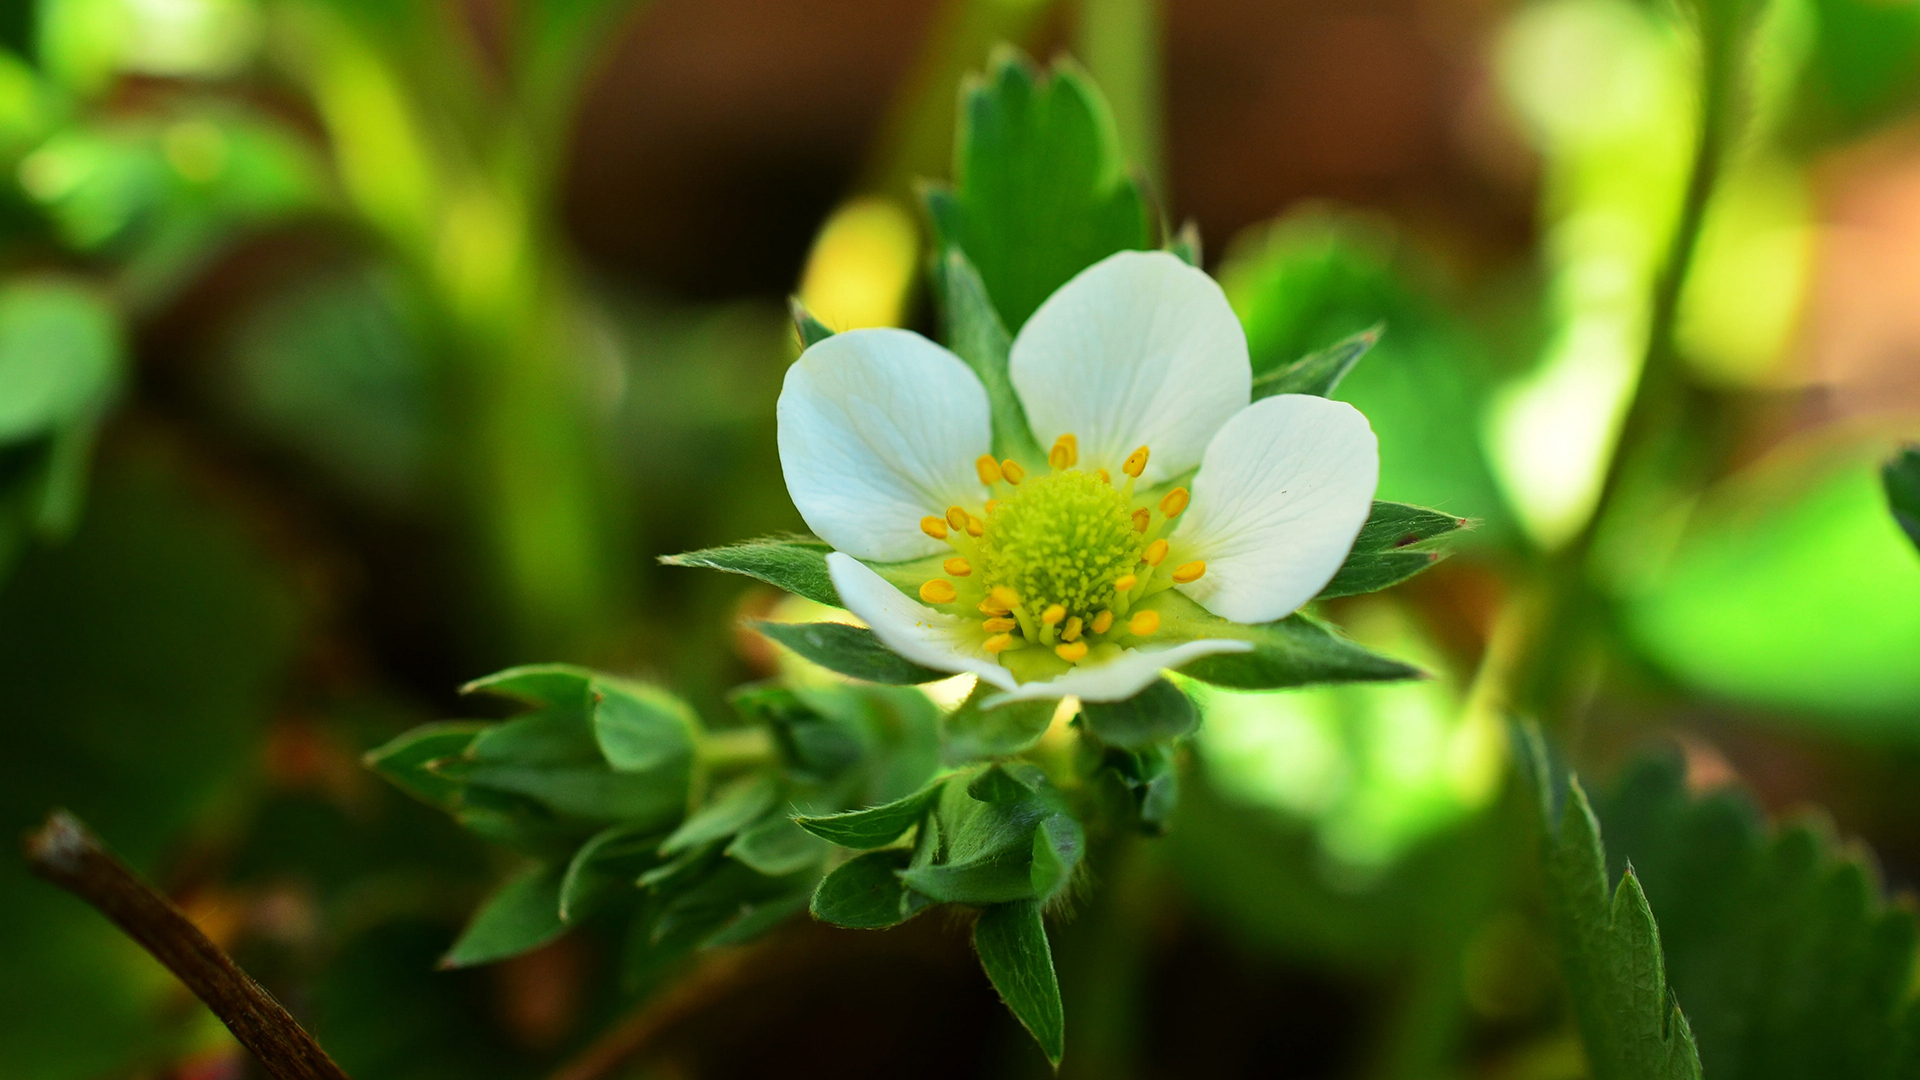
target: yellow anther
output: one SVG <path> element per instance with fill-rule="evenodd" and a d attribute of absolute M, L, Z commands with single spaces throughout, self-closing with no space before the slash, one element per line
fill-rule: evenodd
<path fill-rule="evenodd" d="M 1097 634 L 1105 634 L 1111 627 L 1115 618 L 1114 612 L 1109 609 L 1103 609 L 1094 616 L 1089 626 L 1092 633 Z"/>
<path fill-rule="evenodd" d="M 1169 545 L 1165 539 L 1158 539 L 1148 545 L 1141 557 L 1148 565 L 1158 567 L 1168 555 Z"/>
<path fill-rule="evenodd" d="M 1137 612 L 1129 621 L 1128 628 L 1130 633 L 1136 636 L 1147 636 L 1153 634 L 1159 629 L 1161 620 L 1159 613 L 1151 610 Z"/>
<path fill-rule="evenodd" d="M 965 558 L 957 557 L 950 557 L 943 562 L 943 569 L 948 575 L 956 577 L 965 577 L 970 575 L 972 571 L 971 565 Z"/>
<path fill-rule="evenodd" d="M 1018 462 L 1008 459 L 1000 463 L 1004 480 L 1010 484 L 1017 485 L 1025 478 L 1025 470 Z"/>
<path fill-rule="evenodd" d="M 986 639 L 983 643 L 983 647 L 989 654 L 997 654 L 1011 648 L 1014 642 L 1012 635 L 1008 633 L 1001 633 Z"/>
<path fill-rule="evenodd" d="M 989 499 L 985 505 L 985 512 L 990 515 L 1002 504 L 1002 500 L 994 499 Z"/>
<path fill-rule="evenodd" d="M 1134 511 L 1131 516 L 1135 532 L 1144 533 L 1151 525 L 1151 512 L 1145 508 L 1141 508 Z"/>
<path fill-rule="evenodd" d="M 1076 663 L 1085 658 L 1089 650 L 1087 643 L 1083 640 L 1059 645 L 1055 647 L 1054 651 L 1060 658 L 1071 663 Z"/>
<path fill-rule="evenodd" d="M 963 507 L 955 505 L 948 508 L 945 515 L 946 522 L 952 529 L 965 530 L 971 517 Z"/>
<path fill-rule="evenodd" d="M 933 539 L 946 540 L 950 531 L 946 520 L 941 517 L 929 515 L 923 518 L 920 523 L 921 530 Z"/>
<path fill-rule="evenodd" d="M 920 587 L 919 594 L 923 600 L 931 604 L 945 604 L 954 601 L 957 596 L 957 591 L 953 584 L 943 579 L 933 579 L 926 582 Z"/>
<path fill-rule="evenodd" d="M 992 633 L 1009 632 L 1017 628 L 1017 621 L 1011 617 L 1003 616 L 996 616 L 983 620 L 982 629 Z"/>
<path fill-rule="evenodd" d="M 977 474 L 982 484 L 989 485 L 999 482 L 1002 478 L 1003 471 L 1000 465 L 991 454 L 983 454 L 975 462 Z"/>
<path fill-rule="evenodd" d="M 1075 641 L 1080 637 L 1083 626 L 1082 619 L 1078 616 L 1074 616 L 1067 619 L 1061 630 L 1062 641 L 1071 642 Z"/>
<path fill-rule="evenodd" d="M 1179 487 L 1168 493 L 1160 502 L 1160 510 L 1165 517 L 1170 518 L 1178 516 L 1188 505 L 1190 501 L 1190 494 L 1187 488 Z"/>
<path fill-rule="evenodd" d="M 1143 445 L 1130 454 L 1122 466 L 1122 471 L 1128 475 L 1137 479 L 1141 476 L 1149 458 L 1149 448 Z"/>
<path fill-rule="evenodd" d="M 1041 623 L 1050 626 L 1058 624 L 1066 617 L 1066 610 L 1063 605 L 1056 603 L 1049 606 L 1041 613 L 1040 618 Z"/>
<path fill-rule="evenodd" d="M 981 538 L 984 534 L 985 524 L 980 518 L 969 516 L 965 529 L 969 536 L 976 538 Z"/>
<path fill-rule="evenodd" d="M 1100 479 L 1102 483 L 1111 486 L 1111 476 L 1107 469 L 1095 469 L 1095 475 Z"/>
<path fill-rule="evenodd" d="M 1201 560 L 1196 560 L 1181 565 L 1173 571 L 1172 577 L 1175 582 L 1182 584 L 1190 583 L 1202 577 L 1206 570 L 1206 563 Z"/>
<path fill-rule="evenodd" d="M 1128 593 L 1138 585 L 1138 578 L 1136 574 L 1128 573 L 1115 580 L 1114 585 L 1116 592 L 1123 593 Z"/>
<path fill-rule="evenodd" d="M 1000 608 L 1000 614 L 1008 613 L 1014 608 L 1020 606 L 1020 600 L 1017 594 L 1010 587 L 1003 585 L 995 585 L 989 592 L 989 601 Z"/>
<path fill-rule="evenodd" d="M 1077 439 L 1071 432 L 1060 436 L 1049 452 L 1048 460 L 1051 467 L 1057 470 L 1070 468 L 1077 463 L 1078 455 Z"/>
<path fill-rule="evenodd" d="M 1006 616 L 1010 614 L 1010 608 L 1000 604 L 990 597 L 981 602 L 978 606 L 979 611 L 990 616 Z"/>

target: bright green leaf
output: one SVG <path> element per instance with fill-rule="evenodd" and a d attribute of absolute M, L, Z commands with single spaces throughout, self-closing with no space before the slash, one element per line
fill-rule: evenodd
<path fill-rule="evenodd" d="M 1199 712 L 1187 695 L 1165 678 L 1160 678 L 1132 698 L 1117 702 L 1082 702 L 1082 723 L 1094 737 L 1107 744 L 1132 749 L 1179 738 L 1191 732 L 1199 722 Z"/>
<path fill-rule="evenodd" d="M 1345 562 L 1318 595 L 1318 599 L 1364 594 L 1384 589 L 1427 569 L 1443 557 L 1444 553 L 1421 546 L 1430 541 L 1470 525 L 1469 520 L 1427 509 L 1398 503 L 1376 501 Z"/>
<path fill-rule="evenodd" d="M 97 418 L 115 393 L 122 377 L 124 362 L 119 319 L 93 291 L 63 281 L 19 281 L 0 288 L 0 444 L 17 441 Z"/>
<path fill-rule="evenodd" d="M 769 877 L 785 877 L 819 866 L 825 860 L 831 849 L 827 842 L 783 816 L 776 815 L 763 820 L 739 834 L 725 850 L 726 855 Z"/>
<path fill-rule="evenodd" d="M 815 917 L 836 926 L 865 929 L 889 927 L 903 922 L 913 914 L 905 902 L 907 889 L 897 874 L 909 864 L 910 852 L 900 849 L 886 849 L 864 853 L 839 866 L 825 877 L 814 890 L 810 906 Z"/>
<path fill-rule="evenodd" d="M 593 732 L 600 752 L 614 769 L 624 772 L 652 772 L 685 776 L 691 764 L 694 734 L 700 723 L 689 705 L 674 695 L 652 685 L 600 675 L 593 680 Z"/>
<path fill-rule="evenodd" d="M 1347 373 L 1379 340 L 1384 327 L 1377 325 L 1372 328 L 1355 333 L 1324 349 L 1309 354 L 1288 365 L 1267 371 L 1253 381 L 1252 396 L 1255 400 L 1279 394 L 1305 394 L 1329 398 Z"/>
<path fill-rule="evenodd" d="M 912 685 L 941 680 L 951 674 L 930 669 L 903 658 L 886 648 L 869 629 L 840 623 L 778 623 L 762 621 L 755 624 L 756 628 L 778 643 L 791 649 L 806 659 L 838 673 L 866 681 L 888 685 Z"/>
<path fill-rule="evenodd" d="M 773 810 L 778 800 L 779 786 L 771 776 L 760 776 L 741 781 L 686 819 L 660 846 L 660 854 L 669 856 L 724 840 L 749 826 Z"/>
<path fill-rule="evenodd" d="M 943 785 L 932 784 L 913 794 L 887 804 L 833 815 L 795 817 L 796 823 L 817 836 L 844 847 L 859 849 L 879 848 L 892 843 L 918 822 L 943 789 Z"/>
<path fill-rule="evenodd" d="M 1252 652 L 1206 656 L 1179 669 L 1183 675 L 1224 687 L 1252 690 L 1277 689 L 1331 683 L 1397 680 L 1420 677 L 1418 668 L 1378 655 L 1341 637 L 1322 624 L 1298 613 L 1273 623 L 1249 625 L 1218 619 L 1182 595 L 1169 589 L 1141 606 L 1161 612 L 1163 631 L 1185 639 L 1218 638 L 1246 640 L 1254 645 Z"/>
<path fill-rule="evenodd" d="M 826 557 L 833 549 L 825 543 L 811 537 L 772 537 L 676 555 L 662 556 L 659 561 L 665 565 L 708 568 L 751 577 L 813 601 L 835 607 L 843 606 L 826 568 Z"/>
<path fill-rule="evenodd" d="M 538 708 L 585 713 L 590 704 L 592 673 L 586 669 L 566 664 L 538 664 L 514 667 L 474 680 L 461 687 L 461 694 L 489 693 Z"/>
<path fill-rule="evenodd" d="M 1064 1014 L 1057 980 L 1039 903 L 1031 900 L 991 906 L 976 921 L 973 940 L 984 970 L 1006 1004 L 1037 1041 L 1050 1062 L 1057 1066 L 1064 1055 Z"/>
<path fill-rule="evenodd" d="M 558 937 L 566 928 L 560 917 L 560 894 L 566 868 L 560 865 L 533 865 L 513 876 L 485 901 L 440 963 L 443 968 L 458 968 L 484 964 L 527 952 Z"/>

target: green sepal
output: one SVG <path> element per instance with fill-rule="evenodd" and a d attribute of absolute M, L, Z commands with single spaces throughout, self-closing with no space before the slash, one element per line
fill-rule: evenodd
<path fill-rule="evenodd" d="M 1135 749 L 1180 738 L 1192 732 L 1199 724 L 1199 711 L 1189 697 L 1169 680 L 1161 677 L 1130 699 L 1114 702 L 1083 701 L 1081 709 L 1081 720 L 1087 731 L 1101 742 L 1126 749 Z"/>
<path fill-rule="evenodd" d="M 747 828 L 773 810 L 778 800 L 779 786 L 773 777 L 764 775 L 741 781 L 689 816 L 659 845 L 659 853 L 664 856 L 674 856 L 691 849 L 720 842 Z"/>
<path fill-rule="evenodd" d="M 460 688 L 462 695 L 485 693 L 507 698 L 536 708 L 583 711 L 590 705 L 592 673 L 586 669 L 567 664 L 538 664 L 514 667 L 473 680 Z"/>
<path fill-rule="evenodd" d="M 773 640 L 816 664 L 849 677 L 886 685 L 914 685 L 949 678 L 951 673 L 930 669 L 901 657 L 882 644 L 871 630 L 842 623 L 780 623 L 761 621 L 754 624 L 755 628 Z"/>
<path fill-rule="evenodd" d="M 1014 389 L 1009 374 L 1010 337 L 976 268 L 958 248 L 947 248 L 937 264 L 936 282 L 939 292 L 944 333 L 948 347 L 972 368 L 987 392 L 990 407 L 993 452 L 998 458 L 1019 460 L 1032 469 L 1046 460 L 1045 453 L 1035 440 L 1022 403 Z"/>
<path fill-rule="evenodd" d="M 909 903 L 907 887 L 898 875 L 909 863 L 912 853 L 904 849 L 882 849 L 861 854 L 833 870 L 815 888 L 810 904 L 811 913 L 822 921 L 845 928 L 878 929 L 898 925 L 918 913 L 919 907 Z"/>
<path fill-rule="evenodd" d="M 1004 47 L 996 51 L 985 77 L 967 80 L 959 109 L 953 189 L 930 188 L 924 193 L 940 251 L 959 248 L 972 260 L 1007 329 L 1015 332 L 1047 297 L 1081 270 L 1116 252 L 1150 248 L 1151 228 L 1143 195 L 1125 169 L 1111 112 L 1093 82 L 1071 62 L 1057 63 L 1045 77 L 1018 51 Z"/>
<path fill-rule="evenodd" d="M 467 967 L 492 962 L 532 950 L 558 937 L 566 929 L 560 915 L 560 896 L 566 865 L 532 865 L 510 878 L 481 905 L 439 965 L 443 969 Z"/>
<path fill-rule="evenodd" d="M 556 710 L 531 713 L 490 725 L 475 737 L 463 756 L 467 761 L 493 765 L 536 766 L 563 765 L 599 765 L 603 763 L 590 720 L 584 711 Z"/>
<path fill-rule="evenodd" d="M 1201 235 L 1196 221 L 1188 220 L 1179 230 L 1168 237 L 1164 245 L 1164 249 L 1192 267 L 1201 268 L 1203 259 L 1203 248 Z"/>
<path fill-rule="evenodd" d="M 824 839 L 810 833 L 787 818 L 775 814 L 738 834 L 725 850 L 726 855 L 769 877 L 781 877 L 796 874 L 822 864 L 832 848 Z"/>
<path fill-rule="evenodd" d="M 968 783 L 966 790 L 969 797 L 979 802 L 1010 802 L 1031 798 L 1033 791 L 1032 787 L 1015 778 L 1008 769 L 999 765 L 993 765 L 981 772 Z"/>
<path fill-rule="evenodd" d="M 618 825 L 602 831 L 582 845 L 567 865 L 559 892 L 558 909 L 561 921 L 572 924 L 623 896 L 637 896 L 637 877 L 660 862 L 657 852 L 661 837 L 657 827 Z"/>
<path fill-rule="evenodd" d="M 929 820 L 934 844 L 921 850 L 902 878 L 912 889 L 937 901 L 982 904 L 1050 896 L 1062 886 L 1083 855 L 1083 835 L 1059 796 L 1036 766 L 1019 762 L 989 767 L 970 779 L 963 775 L 949 778 Z M 1049 819 L 1055 819 L 1046 839 L 1053 848 L 1037 876 L 1034 867 L 1036 837 Z"/>
<path fill-rule="evenodd" d="M 1376 500 L 1344 563 L 1317 596 L 1321 599 L 1364 594 L 1384 589 L 1424 571 L 1445 557 L 1445 553 L 1424 546 L 1430 541 L 1471 526 L 1471 520 L 1405 504 Z"/>
<path fill-rule="evenodd" d="M 1423 676 L 1419 669 L 1377 654 L 1339 636 L 1324 625 L 1300 613 L 1267 624 L 1237 624 L 1212 615 L 1186 596 L 1170 589 L 1149 599 L 1141 608 L 1159 611 L 1162 617 L 1162 634 L 1174 640 L 1231 639 L 1252 642 L 1253 651 L 1201 657 L 1179 669 L 1182 674 L 1207 683 L 1237 689 L 1264 690 L 1332 683 L 1399 680 Z"/>
<path fill-rule="evenodd" d="M 1029 900 L 991 906 L 982 912 L 974 927 L 973 940 L 985 972 L 1011 1013 L 1025 1026 L 1053 1065 L 1058 1066 L 1064 1054 L 1064 1010 L 1039 902 Z"/>
<path fill-rule="evenodd" d="M 1883 468 L 1882 477 L 1891 511 L 1896 521 L 1915 546 L 1920 548 L 1920 446 L 1910 446 Z"/>
<path fill-rule="evenodd" d="M 669 895 L 690 887 L 702 879 L 723 860 L 718 843 L 710 843 L 680 851 L 661 864 L 641 874 L 636 883 L 642 888 L 661 895 Z"/>
<path fill-rule="evenodd" d="M 600 676 L 591 683 L 594 700 L 593 733 L 599 752 L 615 770 L 630 773 L 680 774 L 683 791 L 694 751 L 695 732 L 701 724 L 688 703 L 658 687 L 637 681 Z"/>
<path fill-rule="evenodd" d="M 1384 329 L 1382 324 L 1349 336 L 1327 348 L 1307 355 L 1289 364 L 1260 375 L 1252 383 L 1252 400 L 1282 394 L 1303 394 L 1322 397 L 1331 397 L 1339 383 L 1353 367 L 1378 341 Z"/>
<path fill-rule="evenodd" d="M 660 564 L 672 566 L 707 568 L 750 577 L 813 601 L 835 607 L 843 607 L 827 568 L 826 557 L 833 549 L 825 542 L 809 536 L 776 536 L 659 558 Z"/>
<path fill-rule="evenodd" d="M 663 782 L 651 775 L 615 772 L 602 764 L 530 764 L 460 761 L 441 764 L 442 772 L 471 786 L 527 797 L 562 817 L 584 822 L 634 822 L 664 827 L 680 816 L 686 801 L 685 783 Z M 470 801 L 473 793 L 470 789 L 463 798 Z"/>
<path fill-rule="evenodd" d="M 464 784 L 435 772 L 431 767 L 434 762 L 463 755 L 477 735 L 492 725 L 483 722 L 455 721 L 421 725 L 364 754 L 363 763 L 412 797 L 449 813 L 457 807 Z"/>
<path fill-rule="evenodd" d="M 909 796 L 882 805 L 837 814 L 818 816 L 798 816 L 793 819 L 798 825 L 817 836 L 841 846 L 856 849 L 870 849 L 883 847 L 896 841 L 919 821 L 944 788 L 941 783 L 933 783 Z"/>
<path fill-rule="evenodd" d="M 946 759 L 955 763 L 1019 754 L 1037 743 L 1047 731 L 1058 703 L 1052 700 L 1010 702 L 991 709 L 981 707 L 984 700 L 1002 691 L 981 681 L 943 723 Z"/>
<path fill-rule="evenodd" d="M 835 333 L 810 313 L 797 296 L 789 298 L 789 312 L 802 349 L 807 349 Z"/>
<path fill-rule="evenodd" d="M 991 853 L 970 861 L 913 867 L 901 872 L 901 880 L 910 888 L 940 902 L 986 904 L 1034 898 L 1036 894 L 1033 883 L 1031 840 L 1026 845 Z"/>

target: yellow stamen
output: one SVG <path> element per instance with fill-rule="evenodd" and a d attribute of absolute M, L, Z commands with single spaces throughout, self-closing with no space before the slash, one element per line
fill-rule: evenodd
<path fill-rule="evenodd" d="M 1017 628 L 1017 621 L 1010 617 L 1004 616 L 997 616 L 983 620 L 982 629 L 992 633 L 1008 632 Z"/>
<path fill-rule="evenodd" d="M 997 654 L 1012 647 L 1014 639 L 1010 633 L 1001 633 L 986 639 L 983 643 L 983 647 L 989 654 Z"/>
<path fill-rule="evenodd" d="M 1049 452 L 1049 463 L 1052 468 L 1059 470 L 1070 468 L 1077 463 L 1078 457 L 1077 439 L 1071 432 L 1060 436 Z"/>
<path fill-rule="evenodd" d="M 989 499 L 985 505 L 985 512 L 990 515 L 1001 505 L 1002 500 L 994 499 Z"/>
<path fill-rule="evenodd" d="M 1095 634 L 1105 634 L 1111 627 L 1115 617 L 1114 612 L 1109 609 L 1104 609 L 1096 614 L 1089 625 L 1091 632 Z"/>
<path fill-rule="evenodd" d="M 1111 486 L 1111 475 L 1105 468 L 1095 470 L 1095 474 L 1101 481 L 1105 485 Z"/>
<path fill-rule="evenodd" d="M 1017 485 L 1025 478 L 1025 469 L 1017 462 L 1010 459 L 1002 461 L 1001 466 L 1004 480 L 1010 484 Z"/>
<path fill-rule="evenodd" d="M 941 517 L 929 515 L 921 519 L 920 526 L 923 532 L 934 539 L 944 540 L 948 537 L 949 531 L 947 522 Z"/>
<path fill-rule="evenodd" d="M 932 579 L 923 584 L 919 589 L 919 593 L 922 599 L 931 604 L 943 604 L 952 602 L 957 596 L 957 591 L 953 584 L 943 579 Z"/>
<path fill-rule="evenodd" d="M 978 606 L 978 610 L 983 613 L 995 617 L 1006 616 L 1010 614 L 1010 608 L 996 602 L 993 598 L 989 597 L 981 602 Z"/>
<path fill-rule="evenodd" d="M 1173 571 L 1172 577 L 1175 582 L 1182 584 L 1190 583 L 1202 577 L 1207 569 L 1204 561 L 1197 560 L 1180 565 Z"/>
<path fill-rule="evenodd" d="M 1141 557 L 1148 565 L 1157 567 L 1164 561 L 1168 554 L 1169 544 L 1165 539 L 1157 539 L 1147 546 Z"/>
<path fill-rule="evenodd" d="M 980 518 L 969 516 L 965 529 L 968 535 L 975 538 L 979 538 L 983 536 L 984 532 L 984 523 Z"/>
<path fill-rule="evenodd" d="M 1066 610 L 1063 605 L 1056 603 L 1046 608 L 1039 617 L 1042 624 L 1050 626 L 1060 623 L 1066 616 Z"/>
<path fill-rule="evenodd" d="M 1136 636 L 1147 636 L 1156 632 L 1159 628 L 1161 620 L 1159 613 L 1151 610 L 1137 612 L 1131 619 L 1128 625 L 1129 632 Z"/>
<path fill-rule="evenodd" d="M 1134 530 L 1141 533 L 1146 532 L 1151 523 L 1151 512 L 1145 508 L 1140 508 L 1131 513 Z"/>
<path fill-rule="evenodd" d="M 1085 658 L 1090 648 L 1085 641 L 1062 644 L 1055 647 L 1054 651 L 1060 658 L 1071 663 L 1076 663 Z"/>
<path fill-rule="evenodd" d="M 1176 517 L 1187 507 L 1190 501 L 1190 494 L 1186 488 L 1180 487 L 1168 493 L 1160 502 L 1161 513 L 1168 518 Z"/>
<path fill-rule="evenodd" d="M 1124 593 L 1129 592 L 1137 586 L 1138 582 L 1137 575 L 1131 573 L 1120 576 L 1114 583 L 1115 592 Z"/>
<path fill-rule="evenodd" d="M 943 563 L 943 569 L 948 575 L 956 577 L 965 577 L 970 575 L 972 571 L 971 565 L 965 558 L 957 557 L 947 558 Z"/>
<path fill-rule="evenodd" d="M 945 519 L 950 527 L 957 530 L 964 530 L 967 526 L 971 516 L 962 507 L 955 505 L 948 508 L 945 515 Z"/>
<path fill-rule="evenodd" d="M 1141 476 L 1149 458 L 1149 448 L 1143 445 L 1130 454 L 1122 466 L 1122 471 L 1128 475 L 1137 479 Z"/>
<path fill-rule="evenodd" d="M 1021 603 L 1017 594 L 1010 588 L 1004 585 L 995 585 L 989 592 L 988 600 L 1000 608 L 1000 614 L 1006 614 Z"/>
<path fill-rule="evenodd" d="M 981 456 L 975 462 L 977 474 L 982 484 L 989 485 L 999 482 L 1002 478 L 1003 472 L 998 462 L 989 453 Z"/>
<path fill-rule="evenodd" d="M 1062 641 L 1071 642 L 1075 641 L 1080 637 L 1083 625 L 1082 620 L 1079 616 L 1074 616 L 1067 619 L 1061 631 Z"/>

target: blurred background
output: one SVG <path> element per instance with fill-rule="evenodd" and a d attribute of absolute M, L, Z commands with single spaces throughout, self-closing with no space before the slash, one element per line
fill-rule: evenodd
<path fill-rule="evenodd" d="M 1874 469 L 1920 426 L 1920 2 L 1887 0 L 1704 2 L 1701 33 L 1672 5 L 1617 0 L 13 0 L 0 11 L 0 822 L 16 835 L 57 804 L 75 809 L 293 1008 L 357 1080 L 537 1078 L 589 1044 L 636 1001 L 599 927 L 495 967 L 443 974 L 433 964 L 508 861 L 362 769 L 359 754 L 421 721 L 473 714 L 455 688 L 509 663 L 563 659 L 656 678 L 718 715 L 726 687 L 770 672 L 774 657 L 735 626 L 777 598 L 734 577 L 656 566 L 656 556 L 800 526 L 777 472 L 772 405 L 797 345 L 784 305 L 795 292 L 828 326 L 931 325 L 916 181 L 949 176 L 956 86 L 1001 40 L 1087 67 L 1170 228 L 1192 221 L 1260 356 L 1298 356 L 1380 322 L 1386 337 L 1341 388 L 1381 434 L 1382 494 L 1480 520 L 1450 561 L 1387 594 L 1334 603 L 1327 613 L 1360 640 L 1435 671 L 1428 683 L 1210 698 L 1173 832 L 1099 869 L 1098 898 L 1058 929 L 1073 1075 L 1575 1078 L 1583 1065 L 1507 839 L 1506 736 L 1487 682 L 1544 647 L 1556 658 L 1517 703 L 1545 716 L 1596 787 L 1651 741 L 1677 749 L 1697 790 L 1740 780 L 1777 814 L 1817 806 L 1875 850 L 1892 887 L 1920 882 L 1920 559 L 1888 516 Z M 616 1077 L 1044 1075 L 1044 1064 L 978 973 L 963 926 L 928 918 L 882 934 L 831 930 L 798 920 L 753 967 L 692 999 Z M 227 1080 L 255 1067 L 181 987 L 92 912 L 0 858 L 0 1075 L 21 1080 Z M 1527 616 L 1543 587 L 1577 577 L 1548 632 Z M 1720 50 L 1716 19 L 1735 21 L 1751 49 Z"/>

